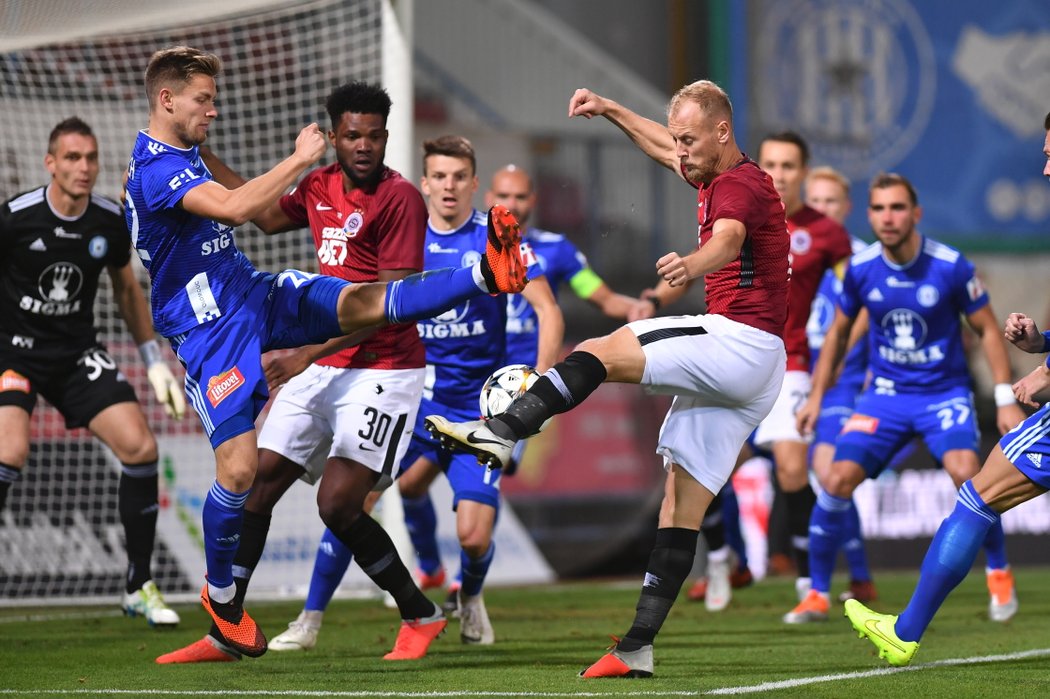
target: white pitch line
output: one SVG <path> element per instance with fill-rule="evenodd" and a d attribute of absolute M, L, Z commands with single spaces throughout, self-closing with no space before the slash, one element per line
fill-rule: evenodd
<path fill-rule="evenodd" d="M 224 691 L 222 695 L 236 697 L 307 697 L 328 698 L 407 697 L 423 699 L 453 697 L 549 697 L 553 698 L 592 697 L 638 697 L 665 696 L 688 697 L 714 695 L 739 695 L 759 693 L 843 680 L 868 678 L 949 666 L 1003 662 L 1050 656 L 1050 647 L 1006 654 L 949 659 L 896 668 L 890 667 L 847 673 L 824 675 L 735 687 L 727 687 L 711 690 L 607 691 L 549 692 L 527 691 L 483 691 L 461 690 L 437 691 L 380 691 L 280 690 L 264 691 L 240 690 Z M 127 696 L 182 697 L 214 696 L 214 690 L 115 689 L 56 689 L 20 690 L 0 688 L 0 695 L 43 696 Z"/>
<path fill-rule="evenodd" d="M 0 616 L 0 624 L 32 622 L 43 622 L 78 619 L 88 619 L 123 616 L 123 611 L 114 609 L 112 610 L 105 610 L 55 613 L 34 613 L 18 614 L 7 616 Z"/>
<path fill-rule="evenodd" d="M 1005 662 L 1036 657 L 1050 656 L 1050 648 L 1045 648 L 1007 654 L 948 659 L 902 667 L 887 667 L 865 671 L 827 675 L 774 682 L 768 682 L 750 686 L 730 687 L 707 691 L 704 695 L 736 695 L 766 692 L 814 684 L 853 679 L 859 679 L 941 667 L 982 663 Z"/>

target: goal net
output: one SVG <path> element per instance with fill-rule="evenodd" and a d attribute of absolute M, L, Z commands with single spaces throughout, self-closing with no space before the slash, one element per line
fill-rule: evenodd
<path fill-rule="evenodd" d="M 91 124 L 99 141 L 101 169 L 96 192 L 118 199 L 122 176 L 137 131 L 146 126 L 148 110 L 141 78 L 149 57 L 159 47 L 186 43 L 218 54 L 225 64 L 219 79 L 219 113 L 208 142 L 234 169 L 248 177 L 260 174 L 291 152 L 297 132 L 310 121 L 327 124 L 322 101 L 333 86 L 351 79 L 382 80 L 382 0 L 291 2 L 231 0 L 222 3 L 188 0 L 175 3 L 112 0 L 87 3 L 28 1 L 4 4 L 0 52 L 0 111 L 5 117 L 0 133 L 0 195 L 5 199 L 49 181 L 43 162 L 49 130 L 63 118 L 76 114 Z M 66 431 L 61 416 L 41 400 L 31 421 L 31 456 L 0 517 L 0 605 L 45 599 L 115 598 L 122 590 L 126 562 L 117 507 L 118 463 L 86 430 Z M 214 458 L 194 414 L 179 422 L 168 419 L 154 399 L 134 344 L 117 314 L 105 273 L 96 308 L 100 337 L 136 389 L 161 448 L 161 514 L 153 572 L 165 594 L 198 590 L 204 568 L 199 533 L 201 504 L 214 475 Z M 305 585 L 321 529 L 312 489 L 296 484 L 276 513 L 267 564 L 295 563 L 286 575 L 267 575 L 262 583 L 274 589 Z M 306 234 L 265 237 L 248 225 L 239 229 L 238 245 L 261 270 L 315 269 L 312 241 Z M 53 28 L 75 27 L 76 36 L 45 33 Z M 182 375 L 173 355 L 166 350 L 167 362 Z"/>

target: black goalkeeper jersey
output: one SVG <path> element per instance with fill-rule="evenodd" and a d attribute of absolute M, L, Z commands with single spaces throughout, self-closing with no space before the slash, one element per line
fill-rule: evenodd
<path fill-rule="evenodd" d="M 55 213 L 47 200 L 44 186 L 14 197 L 0 206 L 0 351 L 35 355 L 76 353 L 97 343 L 97 333 L 94 323 L 94 305 L 100 274 L 105 266 L 124 267 L 130 260 L 130 238 L 119 204 L 93 193 L 86 211 L 79 218 L 69 219 Z"/>

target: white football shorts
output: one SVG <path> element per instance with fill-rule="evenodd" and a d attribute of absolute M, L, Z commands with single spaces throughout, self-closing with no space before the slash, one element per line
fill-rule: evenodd
<path fill-rule="evenodd" d="M 771 409 L 779 393 L 785 371 L 786 357 L 783 341 L 774 335 L 718 315 L 705 315 L 652 318 L 627 324 L 641 343 L 646 360 L 642 383 L 650 393 L 675 395 L 672 405 L 665 418 L 658 441 L 657 453 L 664 457 L 665 468 L 674 463 L 684 467 L 696 480 L 713 493 L 717 493 L 730 477 L 744 441 Z"/>
<path fill-rule="evenodd" d="M 396 477 L 411 438 L 423 389 L 424 369 L 346 369 L 313 364 L 282 387 L 274 400 L 258 438 L 258 446 L 276 452 L 302 467 L 304 471 L 303 480 L 313 485 L 322 475 L 328 457 L 341 457 L 360 463 L 381 474 L 376 490 L 386 489 Z"/>
<path fill-rule="evenodd" d="M 799 409 L 804 405 L 810 394 L 812 383 L 811 376 L 807 371 L 786 371 L 781 391 L 770 413 L 759 425 L 755 433 L 755 445 L 762 449 L 770 450 L 773 443 L 783 441 L 808 442 L 812 441 L 812 436 L 807 437 L 800 434 L 797 428 L 796 415 Z"/>

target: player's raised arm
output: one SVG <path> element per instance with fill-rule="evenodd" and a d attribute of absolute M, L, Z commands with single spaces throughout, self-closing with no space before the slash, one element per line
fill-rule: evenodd
<path fill-rule="evenodd" d="M 647 155 L 662 165 L 682 176 L 679 166 L 675 140 L 664 125 L 643 117 L 614 101 L 603 97 L 584 87 L 575 91 L 569 103 L 568 117 L 582 116 L 589 119 L 595 116 L 603 116 L 619 128 Z"/>
<path fill-rule="evenodd" d="M 672 252 L 662 257 L 657 263 L 657 273 L 672 287 L 681 286 L 708 273 L 721 269 L 734 260 L 738 258 L 746 235 L 746 229 L 743 223 L 732 219 L 720 219 L 714 222 L 711 239 L 702 247 L 684 257 Z"/>
<path fill-rule="evenodd" d="M 201 146 L 200 155 L 205 165 L 211 173 L 215 181 L 230 190 L 236 189 L 244 185 L 249 181 L 231 168 L 207 146 Z M 288 217 L 278 202 L 276 199 L 259 214 L 252 218 L 252 222 L 268 235 L 295 229 L 300 227 Z"/>
<path fill-rule="evenodd" d="M 181 200 L 181 207 L 191 213 L 236 227 L 256 218 L 264 212 L 294 183 L 303 172 L 319 160 L 324 153 L 327 145 L 325 137 L 315 122 L 303 129 L 297 138 L 294 153 L 269 171 L 232 190 L 214 181 L 204 183 L 188 191 Z"/>

